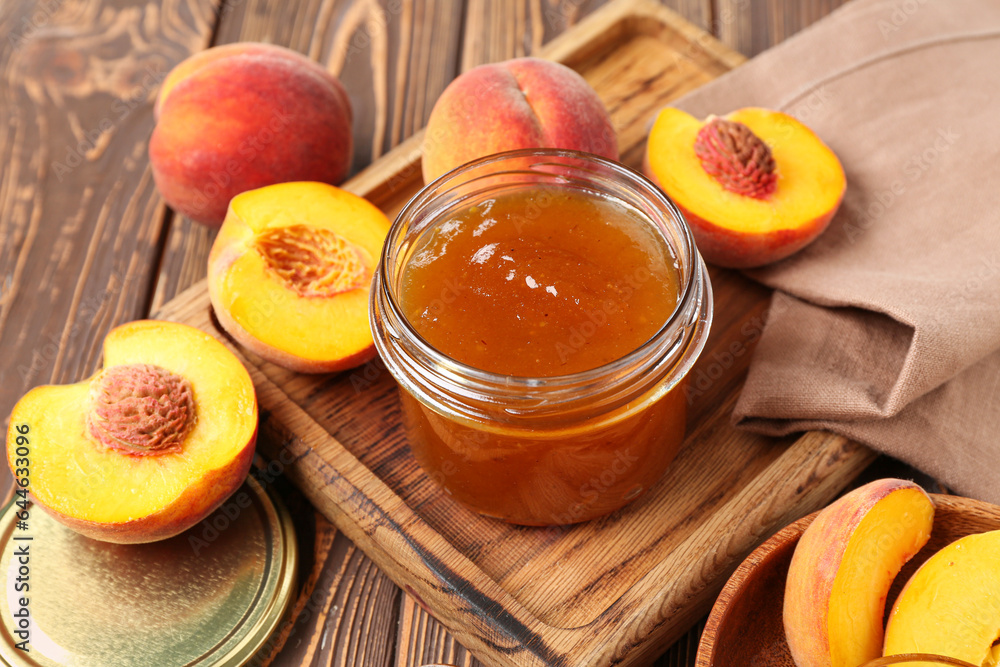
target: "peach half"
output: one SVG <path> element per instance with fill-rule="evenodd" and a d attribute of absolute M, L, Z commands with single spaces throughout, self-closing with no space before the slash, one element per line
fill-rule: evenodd
<path fill-rule="evenodd" d="M 209 254 L 208 291 L 219 323 L 236 341 L 260 357 L 291 370 L 307 373 L 333 372 L 359 365 L 374 357 L 375 350 L 368 319 L 369 287 L 390 222 L 378 208 L 352 193 L 320 182 L 280 183 L 236 196 Z"/>
<path fill-rule="evenodd" d="M 612 160 L 618 160 L 617 136 L 608 113 L 594 89 L 575 71 L 561 64 L 537 58 L 519 58 L 476 67 L 460 75 L 444 90 L 436 102 L 428 120 L 423 146 L 422 170 L 425 184 L 466 162 L 504 151 L 532 148 L 559 148 L 594 153 Z"/>
<path fill-rule="evenodd" d="M 817 238 L 826 228 L 839 207 L 846 188 L 846 177 L 837 156 L 808 127 L 785 113 L 759 108 L 739 109 L 722 118 L 712 116 L 703 122 L 676 108 L 665 108 L 659 113 L 650 131 L 644 161 L 644 171 L 681 209 L 693 231 L 700 252 L 707 261 L 720 266 L 735 268 L 759 267 L 790 256 Z"/>
<path fill-rule="evenodd" d="M 994 645 L 1000 637 L 1000 530 L 961 538 L 932 555 L 911 577 L 898 597 L 889 616 L 885 635 L 884 656 L 917 653 L 939 655 L 958 659 L 977 666 L 994 667 L 1000 663 L 1000 645 Z M 923 663 L 913 662 L 914 667 Z"/>
<path fill-rule="evenodd" d="M 257 403 L 253 384 L 245 368 L 229 350 L 211 336 L 184 324 L 146 320 L 125 324 L 110 331 L 104 341 L 104 368 L 90 379 L 76 384 L 38 387 L 25 394 L 13 408 L 7 439 L 7 458 L 14 475 L 31 494 L 34 501 L 58 521 L 91 538 L 118 543 L 144 543 L 169 538 L 200 522 L 244 482 L 251 464 L 257 432 Z"/>
<path fill-rule="evenodd" d="M 294 51 L 270 44 L 238 43 L 216 47 L 195 54 L 177 65 L 163 81 L 154 110 L 157 122 L 149 143 L 150 162 L 157 187 L 170 207 L 198 222 L 215 227 L 222 224 L 230 199 L 241 192 L 280 182 L 312 180 L 336 184 L 346 178 L 352 157 L 352 111 L 347 93 L 340 81 L 317 63 Z"/>
<path fill-rule="evenodd" d="M 845 495 L 820 512 L 802 535 L 791 560 L 785 591 L 783 619 L 787 641 L 796 667 L 857 667 L 881 655 L 885 601 L 892 582 L 902 567 L 930 538 L 934 508 L 929 496 L 915 483 L 896 479 L 882 479 L 870 483 Z"/>

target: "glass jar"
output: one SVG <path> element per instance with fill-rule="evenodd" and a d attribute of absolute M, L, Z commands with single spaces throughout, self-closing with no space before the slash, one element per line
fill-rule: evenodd
<path fill-rule="evenodd" d="M 705 344 L 712 316 L 712 291 L 707 271 L 681 213 L 651 182 L 626 166 L 588 154 L 552 149 L 530 149 L 495 155 L 467 164 L 429 184 L 402 209 L 389 232 L 371 290 L 371 325 L 377 350 L 399 385 L 404 423 L 413 454 L 428 475 L 452 497 L 484 515 L 523 525 L 569 524 L 604 515 L 635 499 L 656 483 L 679 450 L 685 434 L 687 401 L 683 382 Z M 420 337 L 401 305 L 402 276 L 423 238 L 478 203 L 523 189 L 556 188 L 602 197 L 634 213 L 626 224 L 650 227 L 642 232 L 663 241 L 677 271 L 677 304 L 670 316 L 649 340 L 619 358 L 598 367 L 566 375 L 523 377 L 486 371 L 461 363 Z"/>

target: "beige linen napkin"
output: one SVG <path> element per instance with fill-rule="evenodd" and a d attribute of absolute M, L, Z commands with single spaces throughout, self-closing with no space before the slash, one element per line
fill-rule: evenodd
<path fill-rule="evenodd" d="M 798 255 L 749 275 L 778 290 L 733 419 L 743 427 L 774 435 L 818 427 L 841 433 L 911 463 L 965 495 L 1000 503 L 1000 3 L 995 0 L 853 0 L 828 18 L 677 103 L 700 118 L 746 106 L 772 107 L 791 113 L 811 127 L 841 158 L 849 184 L 842 207 L 824 235 Z"/>

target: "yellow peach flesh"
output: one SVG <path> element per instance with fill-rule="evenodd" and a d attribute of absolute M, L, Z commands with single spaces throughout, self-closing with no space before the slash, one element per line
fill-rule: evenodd
<path fill-rule="evenodd" d="M 997 666 L 1000 650 L 992 646 L 1000 634 L 1000 530 L 986 533 L 969 535 L 943 548 L 926 561 L 909 580 L 894 605 L 889 617 L 885 636 L 884 655 L 893 655 L 918 652 L 946 656 L 989 667 Z M 915 667 L 923 667 L 926 663 L 913 663 Z"/>
<path fill-rule="evenodd" d="M 925 544 L 930 535 L 934 507 L 924 491 L 914 484 L 900 480 L 879 480 L 846 495 L 820 513 L 800 539 L 789 569 L 783 613 L 787 640 L 797 667 L 857 667 L 881 655 L 883 607 L 892 581 L 905 563 Z"/>
<path fill-rule="evenodd" d="M 105 341 L 105 368 L 125 364 L 151 364 L 185 377 L 192 385 L 197 416 L 179 452 L 145 456 L 132 455 L 97 444 L 87 433 L 86 418 L 90 381 L 64 386 L 44 386 L 31 391 L 17 403 L 11 417 L 11 426 L 28 425 L 31 452 L 30 491 L 40 504 L 59 515 L 97 526 L 117 526 L 165 511 L 201 480 L 219 478 L 236 460 L 244 469 L 233 476 L 242 479 L 247 471 L 242 459 L 248 446 L 252 449 L 257 423 L 257 407 L 252 383 L 243 367 L 217 340 L 192 328 L 177 324 L 147 321 L 130 323 L 111 331 Z M 15 456 L 8 446 L 8 459 L 13 467 Z"/>
<path fill-rule="evenodd" d="M 829 635 L 846 641 L 830 641 L 832 665 L 857 666 L 879 655 L 882 643 L 882 623 L 888 591 L 895 576 L 901 568 L 929 539 L 934 508 L 924 492 L 918 489 L 899 489 L 875 504 L 853 532 L 834 581 L 829 610 Z"/>
<path fill-rule="evenodd" d="M 271 348 L 286 356 L 272 361 L 284 365 L 282 359 L 297 359 L 297 370 L 325 371 L 341 360 L 352 359 L 374 348 L 368 321 L 369 286 L 390 223 L 383 214 L 366 200 L 328 185 L 317 183 L 286 183 L 248 192 L 233 198 L 228 215 L 210 257 L 209 287 L 213 305 L 222 320 L 240 331 L 229 331 L 243 343 L 245 334 L 257 343 L 252 350 L 268 359 Z M 307 295 L 288 283 L 293 271 L 276 271 L 275 257 L 261 246 L 265 238 L 273 238 L 275 230 L 288 230 L 291 237 L 302 226 L 324 230 L 340 241 L 338 252 L 356 254 L 356 262 L 339 258 L 337 263 L 353 272 L 344 291 Z"/>
<path fill-rule="evenodd" d="M 846 184 L 844 173 L 835 155 L 806 127 L 790 116 L 763 109 L 747 108 L 728 114 L 725 119 L 744 124 L 768 145 L 777 164 L 777 187 L 772 195 L 764 199 L 751 198 L 728 191 L 705 171 L 693 150 L 658 151 L 656 147 L 677 146 L 693 147 L 697 134 L 704 122 L 674 108 L 666 108 L 660 113 L 650 133 L 648 160 L 649 166 L 664 189 L 680 207 L 717 226 L 748 234 L 763 234 L 780 230 L 794 230 L 838 206 Z"/>

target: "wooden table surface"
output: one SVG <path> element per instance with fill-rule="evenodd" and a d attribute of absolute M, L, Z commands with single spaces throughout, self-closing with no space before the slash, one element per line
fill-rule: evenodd
<path fill-rule="evenodd" d="M 437 95 L 461 72 L 481 63 L 528 55 L 602 4 L 605 0 L 97 0 L 0 0 L 0 327 L 0 412 L 6 420 L 18 398 L 35 385 L 80 381 L 100 366 L 103 335 L 120 323 L 149 316 L 178 293 L 203 278 L 214 232 L 169 211 L 156 191 L 148 164 L 147 143 L 153 126 L 152 101 L 166 72 L 189 54 L 220 43 L 261 40 L 291 47 L 323 63 L 346 84 L 354 109 L 355 173 L 424 126 Z M 268 660 L 273 665 L 391 666 L 412 667 L 431 662 L 479 664 L 344 536 L 318 515 L 310 518 L 308 540 L 316 565 L 297 606 L 297 620 Z M 745 55 L 753 56 L 824 16 L 846 0 L 669 0 L 664 3 Z M 697 627 L 655 663 L 659 666 L 693 665 L 698 635 Z M 0 490 L 10 490 L 10 473 L 3 467 Z"/>

